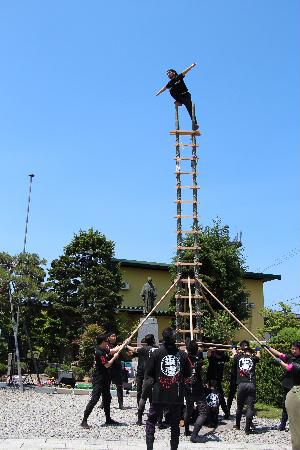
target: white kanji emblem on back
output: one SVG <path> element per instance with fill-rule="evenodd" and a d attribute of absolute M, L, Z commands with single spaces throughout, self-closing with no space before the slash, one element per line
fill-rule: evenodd
<path fill-rule="evenodd" d="M 162 359 L 161 364 L 161 369 L 164 375 L 168 376 L 169 377 L 173 377 L 177 375 L 179 373 L 180 369 L 180 359 L 177 357 L 173 355 L 167 355 Z"/>

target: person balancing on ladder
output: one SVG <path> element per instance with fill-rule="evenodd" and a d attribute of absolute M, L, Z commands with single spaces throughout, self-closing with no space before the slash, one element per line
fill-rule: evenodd
<path fill-rule="evenodd" d="M 175 105 L 180 106 L 184 105 L 188 112 L 193 122 L 192 103 L 191 95 L 184 81 L 183 80 L 186 74 L 197 65 L 194 63 L 186 69 L 181 73 L 179 74 L 173 69 L 168 69 L 166 73 L 170 80 L 167 84 L 156 93 L 156 97 L 165 91 L 169 88 L 171 96 L 175 99 Z M 193 127 L 194 130 L 198 130 L 199 127 L 197 123 L 196 117 L 195 116 Z"/>

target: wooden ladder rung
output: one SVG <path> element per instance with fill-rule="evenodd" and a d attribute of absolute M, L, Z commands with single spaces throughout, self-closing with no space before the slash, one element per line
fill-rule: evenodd
<path fill-rule="evenodd" d="M 189 316 L 192 315 L 188 312 L 176 312 L 175 315 L 180 316 Z M 203 315 L 203 312 L 196 312 L 191 314 L 193 315 L 191 316 L 199 316 Z"/>
<path fill-rule="evenodd" d="M 189 246 L 177 246 L 177 250 L 200 250 L 201 248 L 202 247 L 193 246 L 187 247 Z"/>
<path fill-rule="evenodd" d="M 178 175 L 196 175 L 199 173 L 195 171 L 176 171 L 175 174 Z"/>
<path fill-rule="evenodd" d="M 188 283 L 188 279 L 183 279 L 183 278 L 179 280 L 179 284 L 181 281 L 181 283 L 186 284 Z M 195 279 L 191 279 L 189 280 L 191 284 L 195 284 L 196 280 L 198 282 L 200 281 Z"/>
<path fill-rule="evenodd" d="M 190 329 L 177 329 L 176 331 L 179 333 L 183 334 L 190 333 Z M 197 328 L 193 329 L 193 333 L 197 334 L 199 333 L 201 334 L 205 331 L 202 329 L 195 329 Z"/>
<path fill-rule="evenodd" d="M 173 203 L 186 204 L 196 204 L 198 203 L 197 200 L 178 200 Z"/>
<path fill-rule="evenodd" d="M 196 186 L 198 185 L 190 186 L 177 185 L 176 188 L 179 189 L 200 189 L 200 187 Z"/>
<path fill-rule="evenodd" d="M 176 232 L 178 233 L 176 234 L 199 234 L 202 232 L 199 230 L 181 230 Z"/>
<path fill-rule="evenodd" d="M 198 157 L 176 157 L 173 159 L 178 161 L 182 160 L 186 160 L 195 161 L 199 159 Z"/>
<path fill-rule="evenodd" d="M 194 219 L 198 219 L 198 216 L 194 215 L 177 215 L 173 218 L 187 218 L 192 219 L 190 218 Z"/>
<path fill-rule="evenodd" d="M 177 146 L 188 147 L 199 147 L 199 144 L 195 144 L 181 143 L 176 143 L 173 145 Z"/>
<path fill-rule="evenodd" d="M 194 263 L 188 262 L 176 262 L 175 265 L 178 266 L 200 266 L 203 264 L 199 262 L 192 262 Z"/>
<path fill-rule="evenodd" d="M 170 135 L 179 135 L 196 136 L 201 136 L 201 132 L 198 130 L 171 130 L 170 133 Z"/>

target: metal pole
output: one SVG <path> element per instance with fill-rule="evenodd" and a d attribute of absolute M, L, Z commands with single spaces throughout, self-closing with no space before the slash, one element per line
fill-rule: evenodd
<path fill-rule="evenodd" d="M 32 174 L 29 174 L 30 179 L 29 184 L 29 193 L 28 197 L 27 210 L 25 228 L 24 242 L 23 249 L 23 253 L 27 252 L 26 251 L 26 247 L 27 235 L 28 227 L 29 215 L 30 207 L 31 195 L 32 183 L 33 177 L 36 175 Z"/>

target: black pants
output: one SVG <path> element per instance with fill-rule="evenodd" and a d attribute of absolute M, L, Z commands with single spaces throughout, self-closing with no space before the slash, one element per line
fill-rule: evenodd
<path fill-rule="evenodd" d="M 282 406 L 282 410 L 281 425 L 283 425 L 285 428 L 288 419 L 288 415 L 285 404 L 286 397 L 290 389 L 286 388 L 284 388 L 284 393 Z"/>
<path fill-rule="evenodd" d="M 233 400 L 236 394 L 237 389 L 236 380 L 236 379 L 230 381 L 229 394 L 228 393 L 227 404 L 228 414 L 230 414 L 230 410 L 232 405 Z"/>
<path fill-rule="evenodd" d="M 195 401 L 190 397 L 186 397 L 186 407 L 184 415 L 185 429 L 186 434 L 188 434 L 189 430 L 189 424 L 191 416 L 193 412 L 194 407 L 194 403 L 196 403 L 197 409 L 197 418 L 195 422 L 193 431 L 193 435 L 197 436 L 201 428 L 204 424 L 207 418 L 208 414 L 208 409 L 206 401 L 205 395 L 201 396 L 197 401 Z"/>
<path fill-rule="evenodd" d="M 182 405 L 178 404 L 169 405 L 158 403 L 152 403 L 149 410 L 148 417 L 146 424 L 146 440 L 147 444 L 154 441 L 155 427 L 159 416 L 161 416 L 164 408 L 168 408 L 169 412 L 169 417 L 171 429 L 171 449 L 177 449 L 179 441 L 180 431 L 180 425 L 179 427 L 181 413 L 181 409 Z"/>
<path fill-rule="evenodd" d="M 123 405 L 123 385 L 122 374 L 121 370 L 115 370 L 112 372 L 112 376 L 111 381 L 116 386 L 118 402 L 119 406 L 122 407 Z"/>
<path fill-rule="evenodd" d="M 192 102 L 191 95 L 188 91 L 186 94 L 182 94 L 172 98 L 176 99 L 174 100 L 184 105 L 186 108 L 190 116 L 191 120 L 193 120 L 192 110 L 193 110 L 192 106 Z M 195 116 L 195 124 L 197 124 L 197 120 Z"/>
<path fill-rule="evenodd" d="M 103 406 L 106 417 L 106 420 L 110 418 L 110 405 L 111 401 L 110 386 L 110 380 L 93 379 L 93 388 L 90 400 L 86 407 L 84 414 L 84 420 L 86 421 L 95 406 L 99 400 L 101 395 L 102 395 Z"/>
<path fill-rule="evenodd" d="M 148 398 L 151 405 L 152 401 L 152 384 L 148 382 L 150 381 L 144 379 L 142 383 L 141 392 L 139 396 L 138 405 L 138 417 L 141 421 L 144 412 L 146 403 Z"/>
<path fill-rule="evenodd" d="M 142 389 L 144 377 L 142 376 L 136 376 L 136 382 L 137 398 L 137 402 L 138 406 L 141 398 L 142 393 Z"/>
<path fill-rule="evenodd" d="M 236 421 L 236 425 L 240 425 L 241 418 L 244 405 L 247 405 L 246 418 L 246 422 L 247 424 L 247 419 L 251 422 L 255 413 L 256 389 L 254 383 L 239 383 L 237 391 L 237 402 Z"/>
<path fill-rule="evenodd" d="M 219 397 L 220 405 L 225 415 L 226 415 L 229 413 L 227 405 L 225 399 L 224 391 L 223 388 L 222 383 L 221 381 L 217 381 L 217 386 L 216 386 L 218 391 Z"/>

